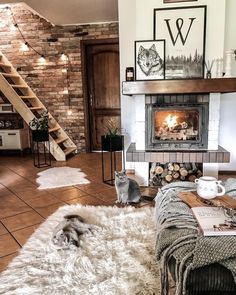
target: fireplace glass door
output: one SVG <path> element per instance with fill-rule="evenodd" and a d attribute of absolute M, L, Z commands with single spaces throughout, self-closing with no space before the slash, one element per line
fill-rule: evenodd
<path fill-rule="evenodd" d="M 164 106 L 148 105 L 146 111 L 147 120 L 146 121 L 146 149 L 195 149 L 206 149 L 207 145 L 208 112 L 207 112 L 204 105 L 173 105 Z"/>

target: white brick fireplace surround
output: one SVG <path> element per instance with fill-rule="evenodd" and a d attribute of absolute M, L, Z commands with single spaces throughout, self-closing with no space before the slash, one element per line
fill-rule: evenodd
<path fill-rule="evenodd" d="M 218 150 L 219 133 L 220 111 L 220 93 L 210 93 L 209 98 L 209 114 L 208 137 L 208 150 L 214 151 Z M 133 99 L 135 100 L 135 135 L 136 151 L 145 151 L 145 95 L 133 95 Z M 141 185 L 148 185 L 149 173 L 149 162 L 135 162 L 134 165 L 135 169 L 135 173 Z M 217 178 L 218 176 L 218 163 L 203 163 L 203 174 L 213 176 Z"/>

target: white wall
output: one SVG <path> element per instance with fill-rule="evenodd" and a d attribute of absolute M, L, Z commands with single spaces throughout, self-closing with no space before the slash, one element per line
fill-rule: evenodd
<path fill-rule="evenodd" d="M 223 94 L 221 98 L 221 109 L 220 134 L 219 139 L 220 137 L 220 145 L 227 149 L 231 154 L 231 160 L 229 164 L 222 164 L 219 166 L 220 170 L 229 170 L 236 171 L 236 139 L 235 135 L 236 125 L 236 117 L 235 113 L 236 107 L 236 93 L 229 94 Z M 236 23 L 235 18 L 236 4 L 236 0 L 226 0 L 226 15 L 225 38 L 225 50 L 236 49 Z M 235 78 L 236 76 L 236 62 L 233 58 L 232 65 L 232 73 Z"/>
<path fill-rule="evenodd" d="M 235 18 L 236 4 L 236 0 L 199 0 L 196 2 L 167 4 L 163 4 L 163 0 L 118 0 L 119 6 L 120 63 L 121 81 L 125 81 L 125 68 L 129 66 L 134 66 L 134 40 L 149 40 L 153 38 L 153 8 L 203 5 L 207 5 L 207 19 L 206 42 L 206 54 L 205 59 L 210 60 L 218 58 L 223 58 L 225 49 L 236 49 L 236 23 Z M 236 116 L 232 113 L 236 108 L 236 94 L 221 95 L 221 116 L 220 139 L 220 144 L 231 152 L 231 163 L 220 165 L 220 170 L 236 170 L 236 140 L 233 139 L 233 131 L 236 130 Z M 128 136 L 126 142 L 126 147 L 128 147 L 130 141 L 135 141 L 135 136 L 134 125 L 135 119 L 134 98 L 121 95 L 121 108 L 122 126 L 127 132 Z M 233 65 L 233 71 L 236 77 L 236 63 L 234 60 Z M 213 75 L 214 77 L 214 68 Z"/>

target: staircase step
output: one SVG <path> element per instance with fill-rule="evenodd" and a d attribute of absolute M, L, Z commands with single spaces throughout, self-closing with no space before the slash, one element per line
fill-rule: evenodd
<path fill-rule="evenodd" d="M 49 133 L 55 132 L 61 129 L 61 127 L 59 126 L 55 127 L 49 129 Z"/>
<path fill-rule="evenodd" d="M 29 87 L 26 85 L 21 85 L 9 84 L 14 88 L 21 88 L 26 89 Z"/>
<path fill-rule="evenodd" d="M 30 110 L 40 110 L 45 109 L 46 111 L 46 108 L 42 106 L 36 106 L 32 107 L 29 107 Z"/>
<path fill-rule="evenodd" d="M 20 78 L 19 75 L 8 73 L 1 73 L 4 77 L 15 78 Z"/>
<path fill-rule="evenodd" d="M 64 150 L 62 151 L 64 152 L 66 156 L 73 152 L 78 148 L 76 147 L 69 147 Z"/>
<path fill-rule="evenodd" d="M 53 140 L 58 144 L 63 142 L 69 139 L 66 137 L 60 138 L 62 137 L 55 139 Z"/>
<path fill-rule="evenodd" d="M 0 54 L 0 90 L 5 96 L 25 121 L 28 124 L 32 119 L 40 116 L 43 111 L 47 111 L 46 107 L 42 103 L 37 96 L 30 87 L 24 80 L 19 73 L 15 70 L 13 65 L 7 59 L 1 51 Z M 77 148 L 76 146 L 64 131 L 62 127 L 58 124 L 56 119 L 48 112 L 49 127 L 50 137 L 50 152 L 54 157 L 58 161 L 66 161 L 66 155 L 74 152 Z"/>
<path fill-rule="evenodd" d="M 34 96 L 20 96 L 21 99 L 36 99 L 36 97 Z"/>
<path fill-rule="evenodd" d="M 11 67 L 11 65 L 3 64 L 5 63 L 0 63 L 0 67 L 5 68 L 6 68 L 10 69 Z"/>

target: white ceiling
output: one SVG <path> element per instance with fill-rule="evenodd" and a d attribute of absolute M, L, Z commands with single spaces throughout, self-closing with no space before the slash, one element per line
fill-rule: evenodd
<path fill-rule="evenodd" d="M 28 5 L 39 14 L 54 24 L 60 25 L 77 24 L 89 23 L 106 22 L 118 21 L 118 0 L 26 0 L 22 1 L 10 0 L 0 0 L 1 4 L 9 3 L 24 2 Z"/>

